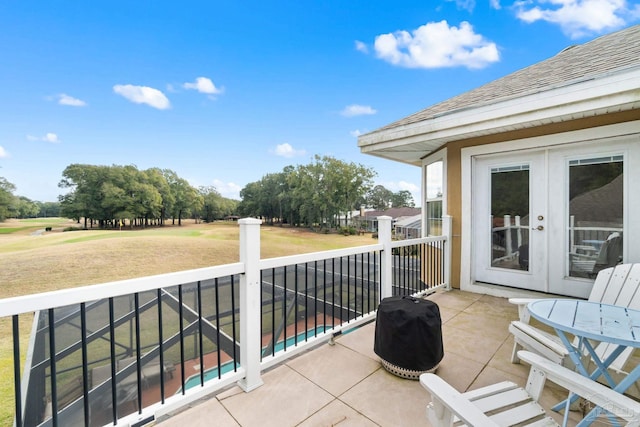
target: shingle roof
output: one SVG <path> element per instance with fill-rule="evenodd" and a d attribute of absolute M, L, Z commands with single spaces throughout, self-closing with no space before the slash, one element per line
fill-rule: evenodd
<path fill-rule="evenodd" d="M 588 80 L 600 75 L 605 75 L 621 69 L 640 66 L 640 24 L 617 32 L 605 35 L 581 45 L 570 46 L 554 56 L 472 90 L 439 103 L 371 132 L 374 133 L 430 119 L 452 111 L 484 105 L 526 94 L 532 94 L 567 85 L 573 82 Z"/>
<path fill-rule="evenodd" d="M 373 218 L 384 215 L 389 216 L 395 219 L 401 217 L 405 217 L 417 215 L 421 213 L 421 208 L 401 207 L 397 208 L 391 208 L 384 210 L 365 211 L 364 216 L 366 218 Z"/>

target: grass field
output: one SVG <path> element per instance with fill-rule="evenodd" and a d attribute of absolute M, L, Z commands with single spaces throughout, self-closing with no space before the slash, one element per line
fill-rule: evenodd
<path fill-rule="evenodd" d="M 79 225 L 69 219 L 10 220 L 0 224 L 0 299 L 68 288 L 237 262 L 239 246 L 239 225 L 234 222 L 221 222 L 206 224 L 185 221 L 182 226 L 172 225 L 143 229 L 62 231 Z M 346 236 L 335 234 L 319 234 L 302 229 L 262 225 L 261 230 L 261 258 L 267 258 L 372 244 L 376 242 L 369 234 L 361 236 Z M 13 417 L 13 381 L 10 319 L 0 319 L 0 426 L 12 425 Z M 30 321 L 28 316 L 21 316 L 21 331 L 30 330 Z M 26 350 L 27 341 L 21 343 L 22 353 Z M 51 231 L 44 231 L 46 227 L 51 227 Z"/>

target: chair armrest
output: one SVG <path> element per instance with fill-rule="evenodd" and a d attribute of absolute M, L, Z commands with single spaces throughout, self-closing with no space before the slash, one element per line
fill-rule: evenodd
<path fill-rule="evenodd" d="M 576 372 L 564 367 L 536 354 L 526 351 L 519 351 L 518 357 L 532 366 L 532 371 L 536 370 L 541 372 L 545 375 L 547 379 L 574 393 L 575 393 L 614 414 L 628 421 L 640 422 L 640 403 L 595 381 L 583 376 Z"/>
<path fill-rule="evenodd" d="M 454 415 L 468 425 L 473 426 L 499 427 L 495 422 L 494 422 L 464 396 L 445 381 L 436 375 L 431 373 L 420 374 L 420 384 L 432 394 L 432 401 L 428 407 L 427 414 L 430 422 L 436 427 L 448 427 L 452 425 Z"/>
<path fill-rule="evenodd" d="M 509 298 L 509 303 L 518 305 L 518 310 L 519 320 L 524 323 L 529 323 L 530 315 L 527 309 L 528 303 L 538 300 L 537 298 Z"/>

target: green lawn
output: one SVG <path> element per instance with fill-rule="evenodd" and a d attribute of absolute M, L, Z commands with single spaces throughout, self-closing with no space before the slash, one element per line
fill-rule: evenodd
<path fill-rule="evenodd" d="M 239 238 L 239 225 L 232 222 L 220 222 L 209 224 L 195 224 L 191 221 L 183 221 L 183 226 L 171 225 L 146 229 L 98 230 L 62 231 L 70 227 L 81 227 L 76 222 L 62 218 L 11 220 L 0 224 L 0 268 L 2 280 L 0 284 L 0 298 L 4 298 L 184 270 L 238 262 Z M 376 242 L 370 234 L 362 236 L 345 236 L 337 234 L 318 234 L 302 229 L 263 225 L 261 233 L 261 258 L 267 258 L 372 244 Z M 14 409 L 11 319 L 0 319 L 0 402 L 0 426 L 9 426 L 13 423 Z M 21 352 L 24 361 L 31 325 L 31 316 L 20 316 Z M 53 231 L 45 232 L 45 227 L 51 227 Z"/>

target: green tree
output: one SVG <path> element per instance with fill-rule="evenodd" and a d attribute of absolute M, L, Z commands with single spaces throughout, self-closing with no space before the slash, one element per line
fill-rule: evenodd
<path fill-rule="evenodd" d="M 23 196 L 14 196 L 14 202 L 11 209 L 12 211 L 12 217 L 19 218 L 32 218 L 36 217 L 39 211 L 39 207 L 37 203 L 32 201 L 28 198 Z"/>
<path fill-rule="evenodd" d="M 393 193 L 382 185 L 376 185 L 367 193 L 366 198 L 366 205 L 371 208 L 378 210 L 384 210 L 390 208 L 392 203 Z"/>
<path fill-rule="evenodd" d="M 174 199 L 173 204 L 169 213 L 172 217 L 172 221 L 175 225 L 175 220 L 178 219 L 178 225 L 181 225 L 182 218 L 187 217 L 193 212 L 197 212 L 202 209 L 204 202 L 202 197 L 197 190 L 190 185 L 185 179 L 179 177 L 175 172 L 168 170 L 164 170 L 163 173 L 166 179 Z"/>
<path fill-rule="evenodd" d="M 12 194 L 15 190 L 15 185 L 6 180 L 4 177 L 0 177 L 0 221 L 5 221 L 10 215 L 12 207 L 15 201 L 15 196 Z"/>
<path fill-rule="evenodd" d="M 59 202 L 36 202 L 39 208 L 37 216 L 40 217 L 56 217 L 60 216 L 61 208 Z"/>
<path fill-rule="evenodd" d="M 391 199 L 391 207 L 415 207 L 415 203 L 412 194 L 406 190 L 402 190 L 392 194 Z"/>
<path fill-rule="evenodd" d="M 160 224 L 164 226 L 164 221 L 168 216 L 169 212 L 171 212 L 175 203 L 175 197 L 166 178 L 166 174 L 172 172 L 168 170 L 164 171 L 158 168 L 152 168 L 145 171 L 147 178 L 147 182 L 153 186 L 159 192 L 161 199 L 160 218 Z"/>

